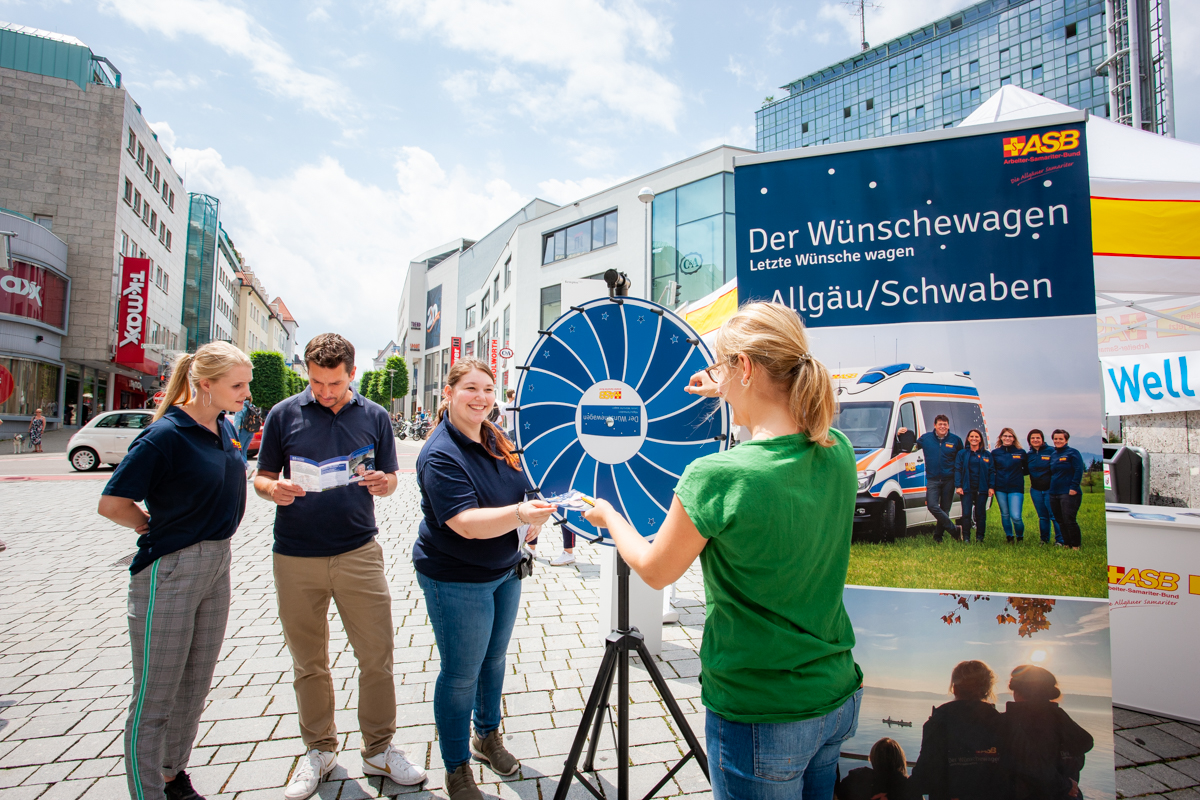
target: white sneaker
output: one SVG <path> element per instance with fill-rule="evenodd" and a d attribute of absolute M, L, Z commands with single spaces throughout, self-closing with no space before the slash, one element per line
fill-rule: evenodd
<path fill-rule="evenodd" d="M 425 781 L 427 776 L 425 770 L 409 761 L 404 751 L 390 744 L 386 750 L 372 757 L 362 759 L 364 775 L 374 775 L 386 777 L 398 784 L 409 786 L 418 785 Z"/>
<path fill-rule="evenodd" d="M 315 793 L 320 783 L 337 765 L 336 754 L 332 752 L 321 751 L 314 749 L 308 752 L 299 762 L 284 792 L 285 800 L 305 800 Z"/>
<path fill-rule="evenodd" d="M 564 551 L 554 558 L 549 562 L 551 566 L 563 566 L 571 564 L 575 562 L 575 556 L 571 553 Z"/>

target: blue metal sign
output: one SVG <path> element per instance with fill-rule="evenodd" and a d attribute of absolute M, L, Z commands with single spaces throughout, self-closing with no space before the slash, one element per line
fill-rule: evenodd
<path fill-rule="evenodd" d="M 1095 313 L 1089 188 L 1084 125 L 1080 122 L 898 144 L 882 139 L 850 151 L 769 159 L 757 156 L 737 160 L 736 177 L 738 284 L 740 300 L 772 300 L 793 306 L 811 327 L 935 321 L 1039 317 Z"/>

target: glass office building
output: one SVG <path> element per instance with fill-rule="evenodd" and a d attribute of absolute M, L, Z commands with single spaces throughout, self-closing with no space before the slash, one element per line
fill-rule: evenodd
<path fill-rule="evenodd" d="M 673 307 L 677 299 L 668 296 L 672 283 L 678 287 L 678 301 L 694 301 L 712 292 L 736 275 L 734 182 L 732 173 L 723 172 L 661 193 L 653 198 L 651 244 L 653 269 L 652 298 Z"/>
<path fill-rule="evenodd" d="M 789 96 L 766 104 L 756 113 L 757 149 L 771 151 L 955 126 L 1002 86 L 1012 83 L 1046 97 L 1103 117 L 1111 117 L 1108 71 L 1109 34 L 1105 26 L 1107 0 L 988 0 L 788 84 Z"/>

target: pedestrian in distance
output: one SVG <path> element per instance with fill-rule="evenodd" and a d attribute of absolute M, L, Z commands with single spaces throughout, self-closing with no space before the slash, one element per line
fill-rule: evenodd
<path fill-rule="evenodd" d="M 909 797 L 918 798 L 926 794 L 930 800 L 1006 800 L 999 751 L 1001 713 L 995 708 L 994 674 L 986 663 L 974 659 L 957 664 L 951 674 L 950 692 L 956 699 L 935 708 L 923 726 L 920 753 L 909 779 Z"/>
<path fill-rule="evenodd" d="M 926 488 L 926 506 L 936 521 L 934 540 L 937 544 L 943 541 L 943 532 L 949 532 L 953 538 L 960 539 L 962 532 L 949 515 L 955 494 L 955 463 L 958 453 L 964 448 L 962 439 L 949 431 L 949 417 L 940 414 L 935 417 L 933 431 L 929 431 L 917 438 L 914 449 L 920 449 L 924 457 Z M 901 435 L 909 433 L 907 428 L 902 427 L 897 430 L 897 443 L 901 444 Z"/>
<path fill-rule="evenodd" d="M 248 463 L 247 456 L 248 446 L 252 438 L 253 434 L 249 429 L 249 421 L 247 418 L 250 414 L 253 407 L 250 400 L 248 399 L 243 402 L 242 406 L 233 417 L 233 423 L 238 436 L 240 450 L 244 463 Z"/>
<path fill-rule="evenodd" d="M 508 438 L 512 441 L 516 441 L 516 411 L 515 390 L 509 388 L 505 393 L 505 401 L 501 409 L 504 419 L 504 430 Z"/>
<path fill-rule="evenodd" d="M 101 515 L 140 534 L 130 570 L 128 617 L 133 669 L 133 691 L 124 736 L 125 769 L 131 800 L 203 800 L 192 786 L 186 770 L 223 641 L 230 607 L 231 540 L 242 519 L 246 501 L 245 467 L 237 447 L 236 431 L 228 419 L 250 395 L 252 368 L 249 358 L 231 344 L 217 341 L 178 357 L 163 400 L 146 429 L 134 440 L 103 491 L 98 510 Z"/>
<path fill-rule="evenodd" d="M 1051 460 L 1049 496 L 1051 509 L 1055 518 L 1061 524 L 1064 546 L 1079 551 L 1081 547 L 1081 530 L 1076 518 L 1082 501 L 1081 483 L 1084 472 L 1084 465 L 1081 453 L 1068 445 L 1070 434 L 1061 428 L 1052 433 L 1054 448 Z"/>
<path fill-rule="evenodd" d="M 1008 777 L 1006 797 L 1012 800 L 1066 800 L 1083 797 L 1078 784 L 1087 753 L 1094 747 L 1094 738 L 1068 715 L 1057 701 L 1061 696 L 1056 677 L 1046 669 L 1031 665 L 1020 665 L 1012 671 L 1009 686 L 1013 696 L 1000 720 L 1000 743 L 1001 763 Z"/>
<path fill-rule="evenodd" d="M 1033 429 L 1027 434 L 1028 452 L 1028 473 L 1030 477 L 1030 498 L 1038 515 L 1041 544 L 1047 544 L 1051 542 L 1050 534 L 1053 527 L 1054 541 L 1059 546 L 1064 545 L 1061 527 L 1051 508 L 1050 499 L 1051 471 L 1053 464 L 1054 448 L 1045 442 L 1043 432 L 1038 429 Z"/>
<path fill-rule="evenodd" d="M 284 791 L 285 800 L 304 800 L 316 791 L 320 783 L 337 765 L 334 684 L 330 673 L 328 611 L 331 599 L 336 605 L 358 665 L 358 713 L 363 771 L 366 776 L 385 776 L 400 785 L 419 785 L 426 773 L 392 743 L 396 728 L 396 696 L 393 671 L 394 629 L 382 547 L 376 540 L 375 498 L 394 494 L 398 479 L 396 445 L 387 411 L 354 390 L 354 346 L 339 334 L 325 333 L 311 339 L 304 352 L 310 387 L 274 406 L 265 420 L 254 487 L 259 496 L 277 504 L 274 528 L 273 568 L 280 622 L 293 663 L 300 732 L 306 753 L 296 767 Z M 373 447 L 375 468 L 348 485 L 310 493 L 291 480 L 290 462 L 293 456 L 317 462 L 347 456 L 365 447 Z"/>
<path fill-rule="evenodd" d="M 522 541 L 533 541 L 555 508 L 543 501 L 525 501 L 526 484 L 513 443 L 488 419 L 495 402 L 495 378 L 486 363 L 474 358 L 463 358 L 450 369 L 432 430 L 417 462 L 422 515 L 412 562 L 424 595 L 441 662 L 434 693 L 434 715 L 450 800 L 482 800 L 470 764 L 472 754 L 501 776 L 513 775 L 521 764 L 503 745 L 501 704 L 507 652 L 520 601 L 521 581 L 516 568 L 522 559 Z"/>
<path fill-rule="evenodd" d="M 1018 445 L 1016 433 L 1012 428 L 1004 427 L 998 436 L 999 446 L 991 452 L 994 475 L 994 495 L 1001 512 L 1001 521 L 1007 543 L 1022 542 L 1024 534 L 1023 508 L 1025 476 L 1028 472 L 1028 453 Z"/>
<path fill-rule="evenodd" d="M 45 430 L 46 422 L 42 408 L 37 408 L 34 415 L 29 424 L 29 432 L 30 442 L 33 448 L 33 453 L 42 453 L 42 436 Z"/>
<path fill-rule="evenodd" d="M 666 519 L 651 544 L 610 503 L 598 498 L 584 516 L 592 524 L 609 530 L 622 557 L 646 583 L 657 590 L 679 579 L 699 556 L 709 603 L 700 655 L 702 702 L 706 708 L 706 745 L 714 798 L 832 798 L 841 744 L 855 735 L 862 696 L 862 673 L 853 659 L 854 633 L 842 600 L 849 560 L 857 476 L 854 450 L 846 436 L 831 427 L 836 403 L 830 372 L 812 356 L 800 316 L 782 304 L 757 302 L 743 305 L 717 332 L 715 365 L 692 376 L 687 392 L 705 397 L 719 397 L 730 405 L 734 424 L 746 427 L 751 437 L 735 448 L 694 460 L 679 480 Z"/>
<path fill-rule="evenodd" d="M 966 436 L 966 447 L 956 457 L 954 478 L 955 492 L 961 497 L 962 517 L 962 543 L 969 543 L 973 521 L 976 529 L 976 543 L 982 543 L 985 537 L 988 499 L 994 494 L 993 483 L 993 470 L 991 453 L 985 448 L 982 432 L 973 428 Z"/>

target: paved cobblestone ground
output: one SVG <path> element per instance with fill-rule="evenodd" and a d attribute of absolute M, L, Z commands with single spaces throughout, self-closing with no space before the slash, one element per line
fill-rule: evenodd
<path fill-rule="evenodd" d="M 104 481 L 0 483 L 6 551 L 0 561 L 0 800 L 122 800 L 127 797 L 121 737 L 130 690 L 129 646 L 124 613 L 128 571 L 119 561 L 133 552 L 133 534 L 98 517 L 94 508 Z M 212 800 L 277 800 L 301 753 L 290 664 L 278 622 L 270 570 L 272 506 L 253 496 L 234 544 L 234 598 L 227 636 L 189 770 L 198 789 Z M 543 563 L 559 549 L 553 532 L 541 542 L 539 567 L 527 582 L 509 654 L 504 731 L 509 748 L 523 760 L 519 774 L 503 781 L 477 763 L 476 778 L 486 794 L 511 800 L 551 800 L 601 652 L 596 615 L 599 573 L 595 549 L 582 544 L 575 567 L 551 568 Z M 398 700 L 398 744 L 429 770 L 430 782 L 415 790 L 361 775 L 354 660 L 335 611 L 331 613 L 331 652 L 342 744 L 338 769 L 319 791 L 320 800 L 355 800 L 380 796 L 446 797 L 432 714 L 432 695 L 439 659 L 409 558 L 419 511 L 415 478 L 404 474 L 398 493 L 376 504 L 393 596 Z M 1114 713 L 1118 796 L 1200 800 L 1200 726 L 1118 709 Z M 697 566 L 678 585 L 679 624 L 665 627 L 661 667 L 697 734 L 703 736 L 697 656 L 703 621 L 703 593 Z M 635 797 L 644 794 L 682 754 L 682 740 L 644 672 L 634 666 L 632 678 L 631 775 Z M 671 780 L 659 796 L 709 795 L 707 783 L 693 761 Z M 611 735 L 603 741 L 598 762 L 605 796 L 615 797 L 615 765 Z M 572 800 L 591 797 L 575 784 Z"/>
<path fill-rule="evenodd" d="M 0 556 L 0 800 L 122 800 L 127 797 L 121 738 L 130 692 L 131 670 L 125 610 L 128 570 L 117 562 L 134 552 L 134 534 L 99 518 L 94 511 L 104 481 L 0 483 L 7 552 Z M 252 495 L 244 522 L 234 540 L 233 603 L 225 643 L 189 770 L 197 789 L 212 800 L 278 800 L 302 750 L 291 683 L 291 663 L 279 626 L 270 568 L 272 506 Z M 508 747 L 523 761 L 518 775 L 502 781 L 483 765 L 474 765 L 483 792 L 510 800 L 550 800 L 600 659 L 601 645 L 597 629 L 599 555 L 586 544 L 577 549 L 578 565 L 556 569 L 540 563 L 525 587 L 509 653 L 504 729 Z M 319 791 L 320 800 L 344 800 L 395 795 L 446 796 L 432 713 L 433 684 L 439 668 L 436 647 L 409 558 L 419 509 L 415 477 L 404 474 L 398 493 L 376 504 L 393 599 L 398 717 L 397 744 L 429 770 L 430 781 L 417 790 L 362 776 L 356 718 L 357 698 L 354 659 L 335 611 L 331 612 L 331 656 L 342 742 L 338 768 Z M 703 620 L 702 590 L 697 566 L 678 583 L 679 624 L 666 626 L 660 667 L 698 735 L 703 735 L 697 656 Z M 681 755 L 682 740 L 643 670 L 632 669 L 631 779 L 636 797 L 645 794 Z M 659 795 L 709 794 L 706 780 L 691 761 Z M 616 796 L 612 737 L 605 738 L 598 761 L 606 795 Z M 553 556 L 561 543 L 553 531 L 541 541 L 541 558 Z M 591 797 L 575 784 L 571 798 Z"/>

